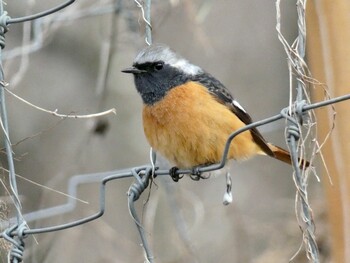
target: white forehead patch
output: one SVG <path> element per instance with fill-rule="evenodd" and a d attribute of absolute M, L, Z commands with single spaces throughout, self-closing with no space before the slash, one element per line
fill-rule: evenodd
<path fill-rule="evenodd" d="M 204 71 L 199 67 L 190 63 L 190 62 L 180 56 L 173 51 L 167 46 L 160 44 L 155 44 L 145 48 L 139 52 L 134 61 L 137 64 L 150 63 L 159 61 L 163 61 L 164 63 L 183 71 L 185 74 L 195 75 Z"/>
<path fill-rule="evenodd" d="M 246 113 L 245 109 L 235 100 L 232 100 L 233 105 L 234 105 L 241 110 Z"/>

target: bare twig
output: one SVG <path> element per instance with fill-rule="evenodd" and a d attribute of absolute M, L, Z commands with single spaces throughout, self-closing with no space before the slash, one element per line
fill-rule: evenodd
<path fill-rule="evenodd" d="M 31 103 L 19 96 L 15 94 L 8 89 L 4 87 L 3 88 L 4 90 L 14 97 L 28 105 L 36 109 L 53 115 L 57 117 L 64 118 L 77 118 L 75 119 L 82 118 L 92 118 L 104 116 L 110 114 L 116 114 L 116 109 L 114 108 L 110 109 L 106 111 L 101 112 L 92 114 L 81 115 L 73 114 L 60 114 L 57 109 L 53 111 L 45 109 L 41 107 L 35 105 Z"/>

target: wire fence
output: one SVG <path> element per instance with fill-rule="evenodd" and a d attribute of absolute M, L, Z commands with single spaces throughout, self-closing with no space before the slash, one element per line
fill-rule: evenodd
<path fill-rule="evenodd" d="M 308 199 L 308 179 L 311 169 L 300 169 L 298 161 L 298 157 L 302 156 L 311 148 L 314 152 L 319 151 L 320 145 L 312 139 L 313 145 L 307 147 L 306 140 L 311 137 L 313 125 L 316 121 L 313 113 L 314 109 L 330 105 L 350 99 L 350 94 L 316 103 L 311 103 L 309 97 L 310 87 L 316 83 L 312 77 L 305 61 L 306 29 L 305 16 L 306 0 L 297 0 L 296 4 L 298 16 L 298 35 L 292 45 L 285 39 L 281 30 L 282 19 L 280 10 L 281 0 L 276 0 L 277 17 L 276 26 L 278 37 L 282 44 L 287 55 L 290 74 L 290 103 L 277 114 L 250 124 L 232 133 L 227 140 L 220 163 L 203 167 L 176 171 L 177 175 L 190 174 L 200 175 L 204 173 L 221 169 L 226 165 L 227 156 L 231 142 L 239 134 L 252 128 L 262 126 L 284 118 L 286 125 L 286 141 L 291 153 L 293 168 L 293 176 L 296 188 L 295 207 L 297 220 L 302 232 L 304 245 L 307 256 L 311 262 L 320 262 L 318 248 L 315 239 L 315 227 L 311 209 Z M 25 248 L 25 239 L 31 235 L 59 231 L 74 227 L 100 218 L 105 213 L 105 203 L 106 185 L 111 181 L 129 177 L 134 177 L 134 182 L 128 190 L 128 207 L 139 233 L 147 262 L 155 262 L 152 251 L 148 243 L 146 234 L 134 205 L 141 195 L 150 185 L 150 181 L 157 176 L 169 175 L 169 170 L 161 169 L 156 166 L 156 155 L 151 150 L 151 163 L 143 166 L 101 173 L 78 175 L 72 177 L 68 183 L 68 196 L 77 197 L 77 187 L 82 184 L 96 182 L 100 183 L 99 196 L 99 211 L 89 216 L 68 223 L 40 228 L 30 228 L 27 224 L 33 221 L 58 215 L 72 211 L 76 208 L 76 198 L 69 198 L 66 204 L 35 211 L 27 214 L 23 214 L 17 186 L 12 146 L 8 125 L 7 109 L 5 99 L 5 91 L 14 96 L 17 96 L 7 89 L 7 85 L 1 63 L 0 66 L 0 80 L 1 128 L 5 136 L 5 147 L 7 159 L 10 190 L 10 195 L 16 209 L 16 217 L 9 220 L 10 226 L 3 231 L 0 236 L 11 244 L 8 255 L 8 262 L 22 262 Z M 52 29 L 57 23 L 61 23 L 87 16 L 121 12 L 120 0 L 108 5 L 101 7 L 97 5 L 74 13 L 60 13 L 59 11 L 66 8 L 71 8 L 75 0 L 70 0 L 48 10 L 32 15 L 16 18 L 9 17 L 3 6 L 4 2 L 0 1 L 0 61 L 12 59 L 19 56 L 23 59 L 26 55 L 39 49 L 43 46 L 45 41 L 43 32 L 48 32 L 48 26 Z M 11 24 L 28 22 L 33 20 L 34 36 L 32 41 L 24 43 L 23 47 L 13 49 L 6 53 L 2 52 L 5 46 L 5 36 Z M 151 7 L 151 0 L 139 1 L 133 0 L 140 9 L 145 27 L 145 41 L 148 45 L 152 44 Z M 101 53 L 101 65 L 107 65 L 101 69 L 97 83 L 97 92 L 101 95 L 108 74 L 108 61 L 113 45 L 109 42 Z M 116 112 L 112 109 L 98 114 L 88 115 L 60 114 L 56 111 L 45 111 L 62 118 L 70 117 L 75 118 L 95 117 Z M 231 182 L 228 178 L 227 185 L 227 193 L 230 193 Z M 40 110 L 45 110 L 22 99 L 23 102 L 30 104 Z"/>

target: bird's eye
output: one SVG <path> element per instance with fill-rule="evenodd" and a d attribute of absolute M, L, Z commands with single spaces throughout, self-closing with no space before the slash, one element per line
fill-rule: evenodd
<path fill-rule="evenodd" d="M 163 62 L 159 62 L 154 65 L 155 70 L 159 71 L 160 70 L 163 68 L 164 64 Z"/>

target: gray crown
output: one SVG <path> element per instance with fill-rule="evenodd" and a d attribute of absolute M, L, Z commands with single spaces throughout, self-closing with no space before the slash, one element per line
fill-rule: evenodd
<path fill-rule="evenodd" d="M 188 61 L 173 51 L 167 46 L 162 44 L 154 44 L 147 47 L 140 51 L 134 60 L 134 64 L 152 63 L 154 62 L 163 61 L 164 63 L 183 71 L 185 73 L 190 75 L 194 75 L 204 72 L 201 68 L 197 66 L 192 64 Z"/>

